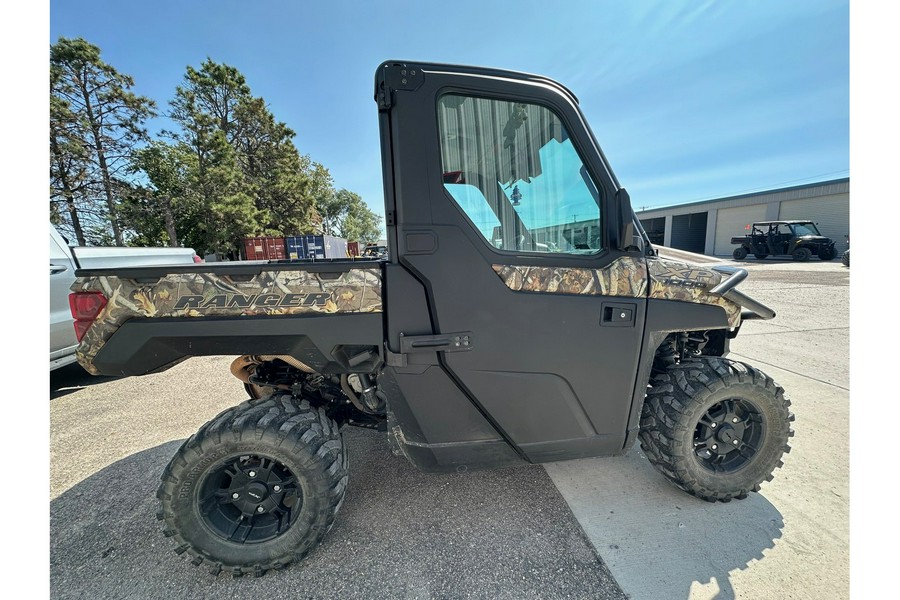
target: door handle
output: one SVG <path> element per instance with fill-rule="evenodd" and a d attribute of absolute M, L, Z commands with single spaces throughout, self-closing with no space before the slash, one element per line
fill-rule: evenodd
<path fill-rule="evenodd" d="M 637 305 L 629 303 L 612 303 L 604 302 L 601 306 L 601 326 L 614 327 L 629 327 L 634 326 L 636 317 Z"/>
<path fill-rule="evenodd" d="M 65 271 L 69 268 L 65 265 L 58 265 L 50 264 L 49 267 L 50 271 L 50 275 L 60 273 Z"/>
<path fill-rule="evenodd" d="M 472 332 L 461 332 L 439 335 L 431 335 L 409 336 L 401 334 L 400 340 L 401 354 L 408 354 L 418 352 L 459 352 L 472 350 Z"/>

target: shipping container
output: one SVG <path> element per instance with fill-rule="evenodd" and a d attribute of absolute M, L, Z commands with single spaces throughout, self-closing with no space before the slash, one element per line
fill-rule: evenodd
<path fill-rule="evenodd" d="M 285 241 L 287 257 L 289 259 L 302 259 L 307 258 L 305 236 L 286 236 Z"/>
<path fill-rule="evenodd" d="M 317 235 L 304 235 L 305 243 L 305 248 L 306 256 L 303 258 L 316 259 L 325 259 L 325 250 L 323 236 Z"/>
<path fill-rule="evenodd" d="M 360 246 L 359 242 L 347 242 L 347 253 L 349 257 L 360 257 Z"/>
<path fill-rule="evenodd" d="M 255 237 L 243 239 L 243 247 L 246 260 L 281 260 L 286 258 L 285 246 L 285 242 L 284 238 L 268 237 Z"/>
<path fill-rule="evenodd" d="M 293 260 L 299 259 L 312 260 L 325 258 L 322 236 L 311 235 L 285 236 L 286 252 L 287 258 Z"/>
<path fill-rule="evenodd" d="M 299 259 L 313 260 L 347 258 L 348 254 L 347 243 L 345 239 L 331 236 L 313 235 L 302 235 L 298 236 L 285 236 L 286 258 L 294 260 Z"/>
<path fill-rule="evenodd" d="M 331 236 L 322 236 L 325 254 L 325 258 L 334 259 L 347 257 L 347 241 L 344 239 Z"/>

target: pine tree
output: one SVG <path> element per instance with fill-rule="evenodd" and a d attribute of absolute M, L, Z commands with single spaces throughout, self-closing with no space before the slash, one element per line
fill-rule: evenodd
<path fill-rule="evenodd" d="M 74 196 L 74 188 L 68 178 L 76 164 L 85 163 L 90 167 L 90 182 L 100 194 L 115 244 L 120 246 L 126 244 L 117 214 L 116 180 L 124 174 L 130 155 L 136 146 L 148 138 L 143 123 L 155 114 L 155 103 L 150 99 L 133 93 L 134 80 L 102 60 L 99 48 L 81 38 L 71 39 L 60 37 L 50 50 L 51 78 L 51 146 L 56 143 L 55 150 L 51 147 L 51 160 L 55 160 L 57 180 L 67 201 Z M 70 204 L 69 211 L 74 223 L 76 213 Z M 89 176 L 83 176 L 79 181 L 86 181 Z M 65 175 L 67 182 L 61 182 Z"/>

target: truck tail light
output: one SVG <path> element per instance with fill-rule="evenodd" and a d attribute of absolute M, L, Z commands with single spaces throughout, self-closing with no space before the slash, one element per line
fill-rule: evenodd
<path fill-rule="evenodd" d="M 74 319 L 74 326 L 78 342 L 81 342 L 85 334 L 93 322 L 99 315 L 107 303 L 107 299 L 101 292 L 74 292 L 69 295 L 69 301 L 71 313 Z"/>

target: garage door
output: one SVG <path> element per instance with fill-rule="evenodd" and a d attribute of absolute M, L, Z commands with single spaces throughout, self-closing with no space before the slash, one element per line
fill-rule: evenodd
<path fill-rule="evenodd" d="M 723 209 L 717 210 L 716 237 L 714 255 L 730 256 L 736 246 L 730 243 L 731 237 L 744 235 L 749 232 L 745 227 L 753 222 L 765 220 L 767 204 L 757 204 L 748 206 Z"/>
<path fill-rule="evenodd" d="M 788 201 L 782 201 L 780 208 L 780 220 L 810 220 L 818 224 L 818 228 L 823 235 L 830 237 L 834 241 L 839 254 L 847 247 L 845 236 L 849 233 L 849 193 Z"/>
<path fill-rule="evenodd" d="M 700 254 L 705 253 L 705 245 L 708 215 L 706 212 L 683 215 L 673 216 L 670 247 Z"/>

